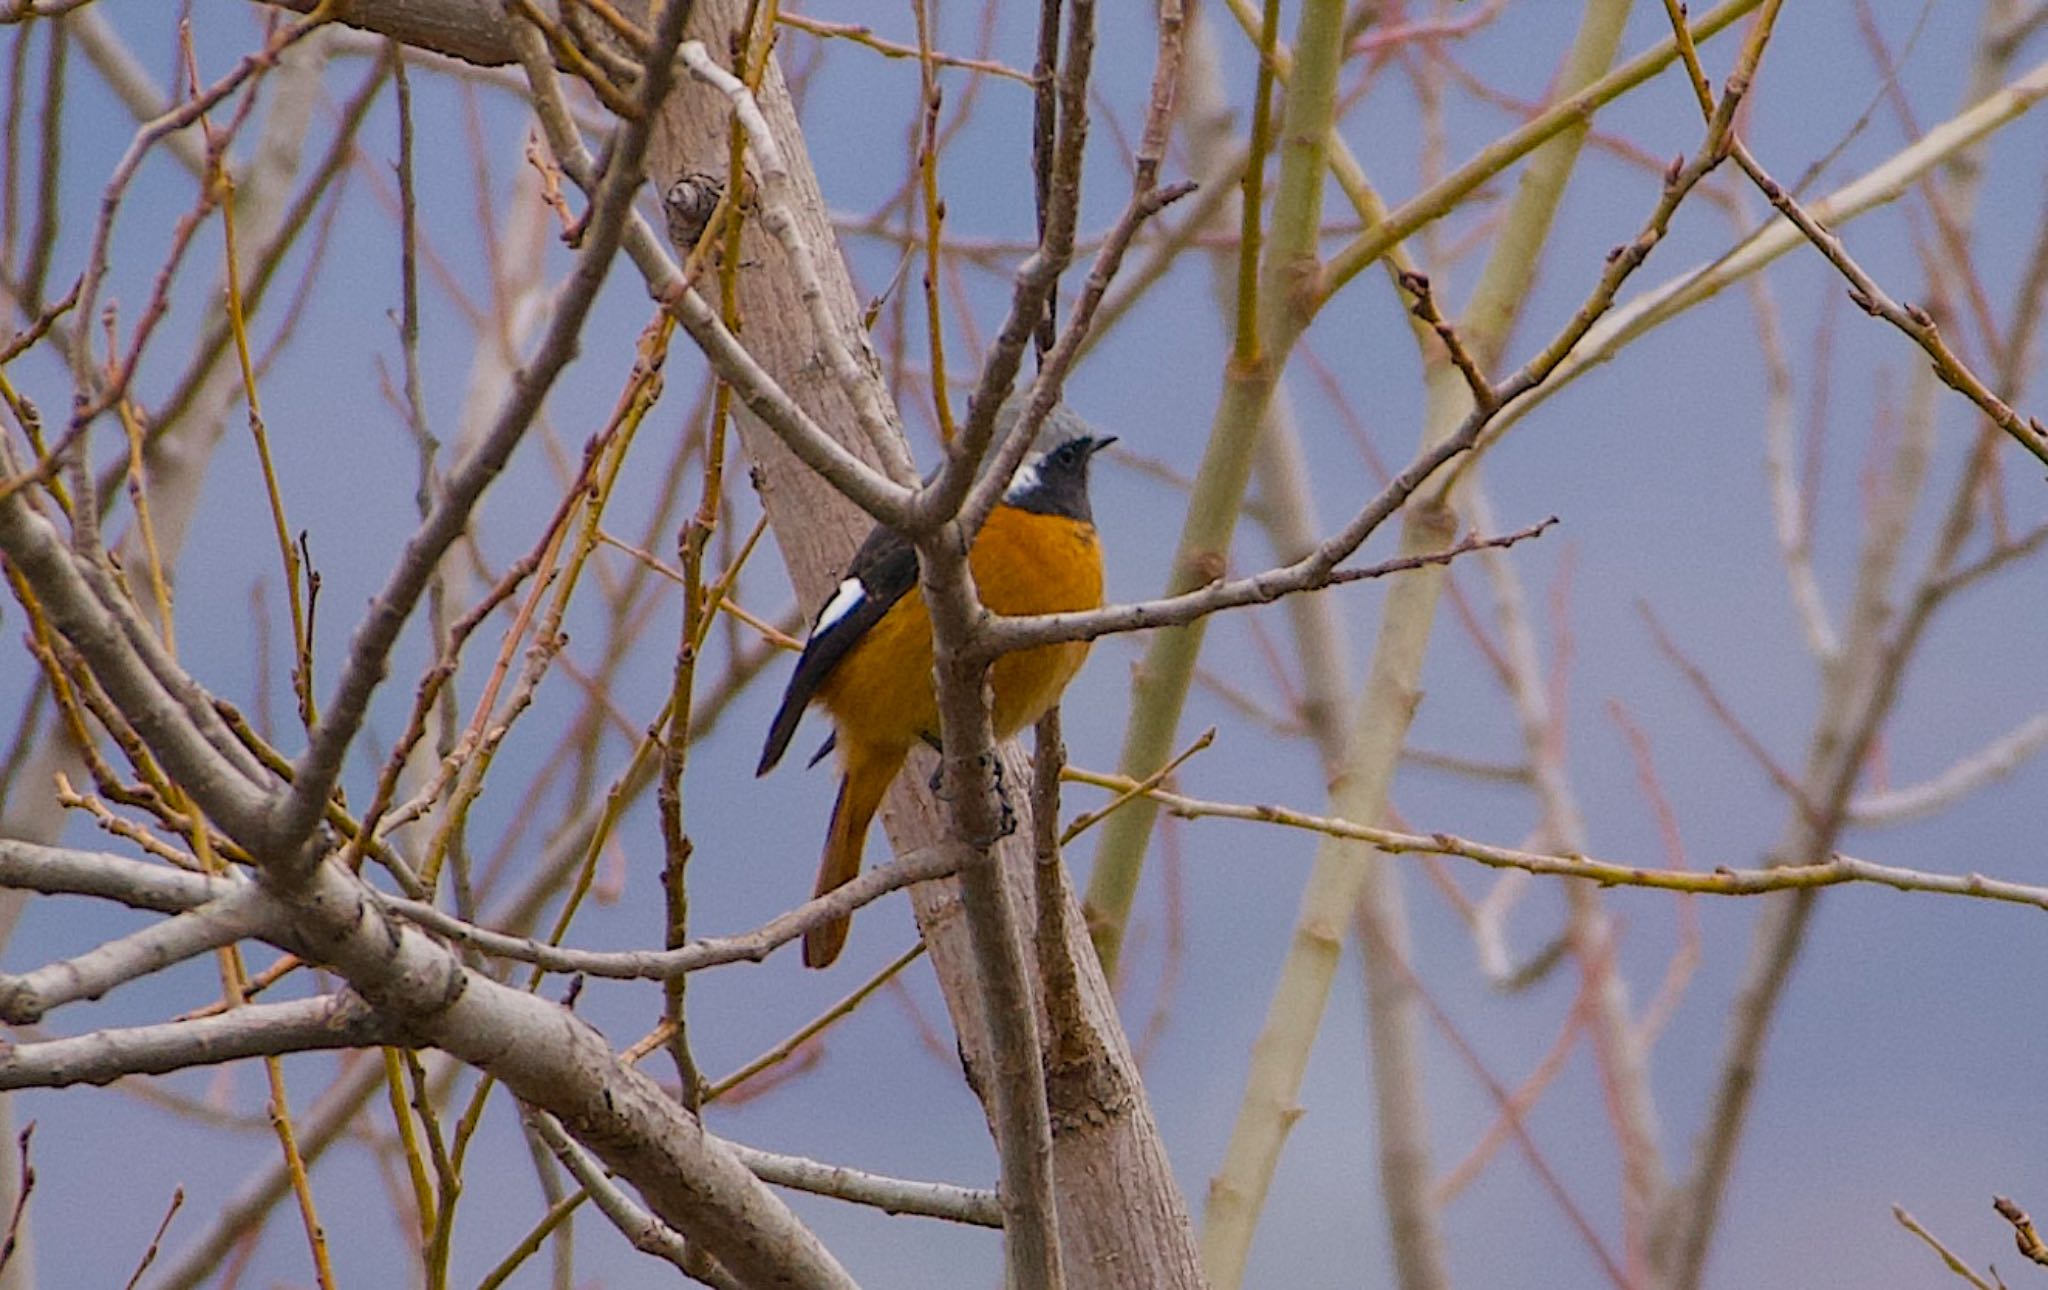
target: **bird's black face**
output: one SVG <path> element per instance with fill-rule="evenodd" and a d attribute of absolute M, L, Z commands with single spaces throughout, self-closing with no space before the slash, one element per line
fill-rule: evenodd
<path fill-rule="evenodd" d="M 1090 461 L 1096 452 L 1116 441 L 1113 436 L 1092 436 L 1083 434 L 1066 440 L 1053 448 L 1033 456 L 1019 469 L 1003 499 L 1008 504 L 1023 510 L 1093 522 L 1088 491 Z"/>

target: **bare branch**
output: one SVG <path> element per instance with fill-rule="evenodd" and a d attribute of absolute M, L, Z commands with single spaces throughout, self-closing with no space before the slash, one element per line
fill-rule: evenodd
<path fill-rule="evenodd" d="M 2048 743 L 2048 713 L 2041 713 L 1984 747 L 1960 759 L 1940 773 L 1920 783 L 1868 794 L 1851 800 L 1848 809 L 1850 820 L 1859 825 L 1890 825 L 1924 817 L 1954 804 L 1958 800 L 2017 771 Z"/>
<path fill-rule="evenodd" d="M 175 1188 L 165 1213 L 124 1290 L 134 1290 L 159 1254 L 164 1236 L 173 1220 L 184 1204 L 185 1192 L 183 1186 Z"/>
<path fill-rule="evenodd" d="M 1467 348 L 1457 330 L 1442 314 L 1437 306 L 1429 279 L 1420 272 L 1402 272 L 1398 282 L 1415 300 L 1410 312 L 1429 327 L 1443 346 L 1446 353 L 1465 381 L 1474 407 L 1489 410 L 1499 403 L 1499 394 L 1486 374 L 1479 359 Z"/>
<path fill-rule="evenodd" d="M 308 6 L 309 17 L 278 32 L 265 47 L 245 56 L 229 74 L 148 122 L 137 132 L 112 174 L 101 199 L 99 218 L 94 230 L 79 291 L 79 317 L 90 320 L 96 316 L 99 290 L 111 263 L 110 241 L 115 220 L 133 177 L 157 142 L 191 126 L 250 79 L 271 68 L 288 47 L 324 26 L 338 6 L 332 0 Z M 108 409 L 133 371 L 133 364 L 127 364 L 111 390 L 96 380 L 91 402 L 74 417 L 73 424 L 51 455 L 58 458 L 91 420 Z M 85 332 L 81 329 L 79 342 L 84 343 Z"/>
<path fill-rule="evenodd" d="M 0 887 L 50 895 L 80 895 L 112 900 L 133 908 L 178 914 L 230 893 L 230 882 L 113 854 L 46 846 L 0 837 Z"/>
<path fill-rule="evenodd" d="M 221 750 L 239 746 L 197 694 L 197 686 L 166 658 L 149 628 L 135 620 L 132 608 L 103 571 L 76 556 L 47 519 L 33 511 L 23 493 L 0 496 L 0 548 L 35 592 L 44 612 L 91 667 L 95 676 L 157 758 L 207 814 L 241 842 L 260 835 L 265 807 L 246 751 L 237 760 Z"/>
<path fill-rule="evenodd" d="M 323 1049 L 368 1047 L 397 1040 L 399 1028 L 353 993 L 344 991 L 281 1004 L 252 1004 L 196 1020 L 105 1030 L 82 1036 L 0 1047 L 0 1089 L 102 1084 L 131 1075 L 155 1075 L 196 1066 L 210 1066 L 241 1059 Z"/>
<path fill-rule="evenodd" d="M 653 1209 L 744 1280 L 851 1288 L 846 1272 L 802 1225 L 653 1081 L 619 1060 L 603 1037 L 562 1007 L 467 970 L 449 950 L 385 911 L 377 897 L 351 875 L 323 863 L 277 895 L 311 956 L 348 978 L 357 991 L 402 1025 L 409 1042 L 439 1047 L 487 1072 L 523 1101 L 548 1107 L 614 1170 L 632 1181 Z"/>
<path fill-rule="evenodd" d="M 1535 118 L 1480 151 L 1472 159 L 1399 207 L 1321 264 L 1314 287 L 1317 299 L 1326 299 L 1350 279 L 1417 230 L 1448 213 L 1506 167 L 1561 134 L 1581 126 L 1597 108 L 1653 78 L 1679 56 L 1676 42 L 1667 40 L 1613 70 L 1580 92 L 1555 102 Z M 1696 42 L 1718 33 L 1760 5 L 1764 0 L 1729 0 L 1691 24 L 1691 38 Z"/>
<path fill-rule="evenodd" d="M 530 1107 L 525 1119 L 634 1248 L 667 1261 L 690 1276 L 711 1280 L 714 1285 L 726 1284 L 722 1270 L 715 1273 L 701 1265 L 702 1260 L 694 1257 L 682 1235 L 630 1199 L 583 1148 L 571 1139 L 552 1115 Z"/>
<path fill-rule="evenodd" d="M 203 1231 L 165 1268 L 157 1285 L 160 1290 L 192 1290 L 207 1282 L 238 1245 L 260 1227 L 266 1216 L 291 1192 L 292 1183 L 286 1162 L 280 1157 L 260 1167 L 249 1181 L 220 1204 Z M 297 1141 L 304 1161 L 317 1159 L 355 1124 L 371 1096 L 385 1087 L 383 1066 L 377 1062 L 360 1062 L 340 1076 L 309 1111 L 297 1118 Z M 442 1067 L 440 1078 L 443 1086 L 457 1066 L 452 1060 Z"/>
<path fill-rule="evenodd" d="M 145 124 L 163 115 L 173 105 L 114 29 L 101 9 L 89 8 L 69 19 L 66 29 L 107 84 L 138 123 Z M 165 146 L 194 178 L 202 178 L 206 167 L 205 147 L 197 131 L 188 127 L 165 135 Z"/>
<path fill-rule="evenodd" d="M 917 1215 L 994 1228 L 1002 1227 L 1002 1209 L 995 1193 L 947 1184 L 911 1181 L 874 1174 L 804 1158 L 765 1151 L 728 1141 L 724 1146 L 764 1182 L 880 1209 L 888 1213 Z"/>
<path fill-rule="evenodd" d="M 265 931 L 275 923 L 275 910 L 259 886 L 246 882 L 229 894 L 101 945 L 77 957 L 52 963 L 20 975 L 0 974 L 0 1019 L 15 1025 L 32 1024 L 54 1009 L 81 999 L 98 999 L 116 986 Z"/>
<path fill-rule="evenodd" d="M 655 51 L 639 90 L 640 117 L 622 123 L 614 140 L 608 168 L 594 198 L 582 248 L 564 291 L 557 297 L 549 328 L 533 358 L 520 368 L 494 425 L 443 481 L 432 512 L 409 540 L 397 566 L 358 627 L 343 672 L 310 745 L 297 765 L 291 791 L 270 822 L 266 840 L 280 849 L 298 849 L 322 815 L 345 756 L 367 712 L 370 695 L 388 667 L 388 654 L 446 550 L 461 535 L 482 493 L 503 468 L 538 413 L 548 391 L 574 354 L 583 324 L 620 243 L 623 225 L 641 182 L 641 164 L 656 107 L 666 95 L 673 79 L 669 53 L 678 45 L 689 6 L 677 3 L 664 11 Z"/>
<path fill-rule="evenodd" d="M 1638 1041 L 1628 984 L 1617 966 L 1617 932 L 1597 889 L 1586 883 L 1569 883 L 1563 893 L 1566 909 L 1565 934 L 1585 986 L 1581 1013 L 1601 1080 L 1621 1168 L 1624 1262 L 1640 1270 L 1651 1221 L 1666 1183 L 1658 1119 L 1649 1076 L 1647 1046 Z M 1587 846 L 1588 831 L 1566 762 L 1566 703 L 1561 684 L 1555 695 L 1539 654 L 1533 620 L 1513 561 L 1491 551 L 1480 563 L 1493 588 L 1506 676 L 1542 816 L 1539 832 L 1544 848 L 1575 852 Z M 1475 523 L 1491 524 L 1491 501 L 1475 479 L 1466 493 Z M 1561 603 L 1553 608 L 1558 636 L 1555 666 L 1562 670 L 1570 653 L 1565 623 L 1569 608 Z"/>
<path fill-rule="evenodd" d="M 1057 77 L 1057 129 L 1043 183 L 1045 197 L 1039 246 L 1016 271 L 1009 310 L 983 362 L 965 422 L 951 445 L 939 474 L 919 495 L 911 534 L 937 527 L 959 516 L 991 444 L 996 416 L 1012 390 L 1026 347 L 1044 322 L 1060 276 L 1072 257 L 1087 127 L 1087 96 L 1095 43 L 1093 0 L 1075 0 L 1065 17 L 1067 43 Z M 985 477 L 1006 481 L 1027 450 L 1036 428 L 1030 413 L 1045 414 L 1034 399 Z M 1061 20 L 1059 0 L 1045 0 L 1040 27 L 1050 20 L 1056 31 Z M 970 514 L 968 530 L 971 534 L 976 517 Z M 1054 399 L 1048 396 L 1043 407 L 1049 409 Z"/>
<path fill-rule="evenodd" d="M 1994 1290 L 1993 1285 L 1982 1278 L 1965 1262 L 1900 1206 L 1894 1205 L 1892 1210 L 1895 1220 L 1904 1228 L 1927 1244 L 1937 1255 L 1948 1269 L 1979 1290 Z"/>
<path fill-rule="evenodd" d="M 2048 429 L 2036 419 L 2022 417 L 1956 356 L 1941 336 L 1932 316 L 1920 306 L 1901 306 L 1850 256 L 1840 238 L 1820 224 L 1802 205 L 1761 167 L 1744 143 L 1737 141 L 1731 154 L 1763 194 L 1851 284 L 1850 299 L 1865 312 L 1891 323 L 1925 350 L 1942 382 L 1974 402 L 1991 420 L 2041 462 L 2048 463 Z"/>
<path fill-rule="evenodd" d="M 1008 441 L 996 446 L 993 457 L 959 509 L 967 532 L 976 533 L 1029 451 L 1046 416 L 1061 399 L 1065 377 L 1092 338 L 1097 313 L 1135 235 L 1154 215 L 1194 190 L 1192 183 L 1156 187 L 1181 76 L 1185 20 L 1179 0 L 1168 0 L 1158 8 L 1158 49 L 1146 120 L 1134 168 L 1132 194 L 1120 218 L 1101 247 L 1068 323 L 1041 358 L 1038 373 Z M 1062 267 L 1072 256 L 1081 138 L 1066 129 L 1069 117 L 1085 111 L 1075 86 L 1062 82 L 1061 135 L 1050 159 L 1041 203 L 1046 215 L 1039 252 L 1019 272 L 1019 290 L 1013 302 L 1010 324 L 1022 323 L 1034 267 L 1041 258 Z M 999 398 L 995 388 L 996 362 L 1012 333 L 1007 325 L 985 370 L 978 401 Z M 1051 327 L 1050 288 L 1039 304 L 1047 328 Z M 1055 6 L 1046 8 L 1042 24 L 1058 14 Z"/>
<path fill-rule="evenodd" d="M 759 210 L 761 223 L 774 235 L 788 256 L 790 272 L 796 278 L 822 359 L 852 399 L 863 431 L 899 485 L 916 477 L 901 434 L 883 405 L 878 387 L 857 364 L 853 345 L 865 346 L 864 337 L 850 341 L 831 309 L 815 263 L 815 255 L 799 232 L 791 206 L 791 173 L 769 124 L 743 82 L 715 62 L 699 41 L 686 41 L 677 52 L 694 77 L 724 93 L 748 137 L 748 146 L 760 170 Z M 869 513 L 903 528 L 911 518 L 897 507 Z"/>
<path fill-rule="evenodd" d="M 719 374 L 749 408 L 801 461 L 873 516 L 899 515 L 912 496 L 910 490 L 878 473 L 827 434 L 722 323 L 717 310 L 703 300 L 638 212 L 627 212 L 622 246 L 647 281 L 650 293 L 670 310 Z M 535 109 L 551 150 L 569 177 L 589 192 L 600 179 L 598 164 L 584 147 L 542 40 L 524 25 L 513 35 L 530 81 Z"/>
<path fill-rule="evenodd" d="M 1514 532 L 1493 537 L 1470 536 L 1441 551 L 1397 558 L 1353 570 L 1328 567 L 1329 543 L 1296 562 L 1242 578 L 1217 582 L 1200 590 L 1158 600 L 1087 611 L 1022 618 L 991 617 L 978 628 L 976 649 L 991 655 L 1062 641 L 1092 640 L 1105 635 L 1187 624 L 1218 612 L 1273 601 L 1292 595 L 1444 564 L 1477 551 L 1505 548 L 1538 536 L 1560 521 L 1554 516 Z"/>
<path fill-rule="evenodd" d="M 622 951 L 589 951 L 564 948 L 479 927 L 422 902 L 385 897 L 385 904 L 395 913 L 432 932 L 495 957 L 534 964 L 549 972 L 576 972 L 603 978 L 665 980 L 702 968 L 742 961 L 760 961 L 776 948 L 802 936 L 809 929 L 844 916 L 886 894 L 916 883 L 950 877 L 958 868 L 957 856 L 933 847 L 907 854 L 887 864 L 866 870 L 852 882 L 781 915 L 748 934 L 700 939 L 672 950 Z"/>
<path fill-rule="evenodd" d="M 1119 269 L 1132 239 L 1149 218 L 1194 190 L 1194 184 L 1182 183 L 1136 193 L 1103 245 L 1067 325 L 1041 363 L 1039 371 L 1008 438 L 993 448 L 990 460 L 959 509 L 965 528 L 977 532 L 1028 454 L 1032 452 L 1039 428 L 1061 398 L 1066 373 L 1084 349 L 1105 290 Z"/>
<path fill-rule="evenodd" d="M 1332 836 L 1359 839 L 1389 854 L 1423 853 L 1462 857 L 1495 869 L 1515 869 L 1541 875 L 1586 879 L 1600 884 L 1724 896 L 1747 896 L 1858 883 L 1888 887 L 1898 891 L 1964 896 L 2023 905 L 2048 911 L 2048 887 L 2016 883 L 1975 874 L 1953 875 L 1888 866 L 1839 854 L 1823 862 L 1744 870 L 1721 867 L 1709 870 L 1647 868 L 1570 853 L 1548 854 L 1496 846 L 1445 833 L 1422 834 L 1376 827 L 1273 805 L 1216 802 L 1155 789 L 1145 793 L 1170 813 L 1187 818 L 1218 818 L 1279 825 Z M 1118 792 L 1130 791 L 1138 785 L 1125 777 L 1069 769 L 1068 778 Z"/>

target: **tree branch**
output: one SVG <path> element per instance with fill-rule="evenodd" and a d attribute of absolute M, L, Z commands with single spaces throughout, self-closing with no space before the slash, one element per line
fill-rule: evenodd
<path fill-rule="evenodd" d="M 105 1030 L 77 1037 L 0 1047 L 0 1089 L 61 1088 L 83 1083 L 102 1085 L 127 1076 L 163 1074 L 196 1066 L 214 1066 L 240 1059 L 325 1049 L 368 1047 L 397 1041 L 399 1028 L 353 993 L 345 991 L 279 1004 L 252 1004 L 195 1020 Z"/>
<path fill-rule="evenodd" d="M 760 171 L 759 220 L 782 246 L 807 311 L 822 360 L 852 398 L 863 431 L 899 485 L 916 477 L 899 428 L 893 423 L 876 386 L 858 366 L 841 322 L 833 316 L 816 264 L 816 256 L 799 231 L 792 208 L 790 169 L 767 121 L 744 84 L 712 59 L 700 42 L 690 40 L 681 47 L 678 54 L 693 76 L 723 93 L 747 136 L 749 149 Z M 915 518 L 898 504 L 879 511 L 863 504 L 876 518 L 905 529 Z"/>
<path fill-rule="evenodd" d="M 1924 349 L 1941 381 L 1976 404 L 1998 427 L 2044 464 L 2048 464 L 2048 429 L 2038 419 L 2022 417 L 1956 356 L 1944 341 L 1932 316 L 1918 305 L 1900 305 L 1851 257 L 1841 239 L 1823 226 L 1762 168 L 1745 144 L 1738 139 L 1730 154 L 1772 205 L 1851 283 L 1850 300 L 1867 313 L 1890 323 Z"/>
<path fill-rule="evenodd" d="M 140 642 L 149 636 L 146 626 L 131 631 L 117 605 L 123 604 L 114 590 L 112 605 L 102 594 L 112 583 L 69 548 L 46 518 L 32 510 L 25 493 L 0 494 L 0 549 L 31 586 L 44 613 L 85 660 L 98 681 L 171 776 L 213 820 L 244 845 L 261 835 L 265 812 L 264 797 L 240 763 L 223 756 L 221 744 L 234 742 L 224 731 L 212 733 L 219 720 L 201 703 L 180 702 L 179 692 L 197 690 L 189 678 L 163 659 L 153 668 Z M 168 684 L 159 671 L 168 672 L 174 679 Z"/>
<path fill-rule="evenodd" d="M 745 934 L 700 939 L 671 950 L 597 951 L 569 949 L 480 927 L 423 902 L 386 897 L 383 902 L 395 913 L 425 929 L 498 958 L 534 964 L 550 972 L 572 972 L 612 979 L 669 979 L 703 968 L 742 961 L 761 961 L 775 949 L 798 938 L 811 928 L 844 916 L 886 894 L 917 883 L 949 877 L 958 870 L 957 857 L 936 847 L 905 854 L 888 864 L 869 869 L 827 895 L 813 899 Z"/>
<path fill-rule="evenodd" d="M 918 1215 L 997 1229 L 1003 1226 L 1002 1208 L 996 1193 L 945 1184 L 904 1180 L 823 1163 L 815 1160 L 765 1151 L 728 1141 L 725 1146 L 763 1182 L 881 1209 L 886 1213 Z"/>
<path fill-rule="evenodd" d="M 1838 853 L 1825 862 L 1743 870 L 1721 867 L 1710 870 L 1648 868 L 1576 854 L 1549 854 L 1496 846 L 1443 832 L 1425 834 L 1376 827 L 1266 804 L 1237 804 L 1194 798 L 1155 788 L 1143 792 L 1172 814 L 1188 818 L 1218 818 L 1271 824 L 1366 842 L 1389 854 L 1420 853 L 1462 857 L 1492 868 L 1520 870 L 1539 875 L 1584 879 L 1606 886 L 1638 887 L 1704 895 L 1749 896 L 1859 883 L 1888 887 L 1898 891 L 1963 896 L 2028 906 L 2048 911 L 2048 887 L 2017 883 L 1976 874 L 1954 875 L 1893 867 Z M 1140 787 L 1128 777 L 1069 769 L 1070 779 L 1121 793 Z"/>
<path fill-rule="evenodd" d="M 409 540 L 396 568 L 354 633 L 347 660 L 323 720 L 296 767 L 291 790 L 270 821 L 265 841 L 279 850 L 298 850 L 321 817 L 348 750 L 367 712 L 370 695 L 387 670 L 390 651 L 446 550 L 462 534 L 484 490 L 503 468 L 537 416 L 548 391 L 577 350 L 582 327 L 621 241 L 622 226 L 642 181 L 641 165 L 656 110 L 672 84 L 671 54 L 679 43 L 690 6 L 679 1 L 665 8 L 653 57 L 647 66 L 639 92 L 640 117 L 623 122 L 613 138 L 609 166 L 594 196 L 580 255 L 563 292 L 556 299 L 548 330 L 532 359 L 521 367 L 492 427 L 440 485 L 432 512 Z M 314 861 L 309 853 L 298 858 L 301 869 Z"/>
<path fill-rule="evenodd" d="M 622 234 L 623 248 L 647 281 L 650 294 L 672 313 L 718 374 L 793 454 L 872 517 L 901 516 L 912 497 L 911 490 L 883 475 L 832 438 L 724 325 L 716 309 L 704 300 L 638 213 L 629 211 Z M 534 108 L 552 152 L 570 178 L 589 192 L 600 179 L 597 161 L 585 149 L 542 39 L 528 27 L 514 34 L 529 81 Z M 781 195 L 764 195 L 772 203 Z"/>
<path fill-rule="evenodd" d="M 1329 567 L 1330 543 L 1293 563 L 1242 578 L 1216 582 L 1200 590 L 1156 600 L 1071 613 L 1015 618 L 992 615 L 978 627 L 975 647 L 989 656 L 1063 641 L 1092 640 L 1105 635 L 1187 624 L 1221 611 L 1271 602 L 1288 596 L 1445 564 L 1476 551 L 1507 548 L 1538 536 L 1560 521 L 1554 516 L 1514 532 L 1493 537 L 1470 536 L 1441 551 L 1397 558 L 1349 570 Z"/>
<path fill-rule="evenodd" d="M 237 889 L 210 902 L 102 944 L 77 957 L 51 963 L 20 975 L 0 974 L 0 1020 L 15 1025 L 33 1024 L 53 1009 L 81 999 L 98 999 L 119 985 L 262 932 L 274 926 L 276 910 L 260 887 L 246 882 Z"/>
<path fill-rule="evenodd" d="M 229 881 L 111 854 L 42 845 L 0 837 L 0 887 L 52 895 L 81 895 L 111 900 L 133 908 L 176 914 L 228 894 L 233 888 Z"/>
<path fill-rule="evenodd" d="M 733 1290 L 742 1290 L 720 1268 L 703 1266 L 704 1259 L 694 1256 L 681 1234 L 632 1201 L 587 1152 L 572 1139 L 554 1117 L 537 1108 L 528 1108 L 525 1120 L 596 1203 L 598 1207 L 634 1248 L 670 1263 L 690 1277 Z"/>

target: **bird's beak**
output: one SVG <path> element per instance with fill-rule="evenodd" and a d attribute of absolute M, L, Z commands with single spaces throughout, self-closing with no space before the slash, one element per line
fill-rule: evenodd
<path fill-rule="evenodd" d="M 1090 457 L 1118 441 L 1116 436 L 1099 436 L 1091 439 L 1088 449 Z"/>

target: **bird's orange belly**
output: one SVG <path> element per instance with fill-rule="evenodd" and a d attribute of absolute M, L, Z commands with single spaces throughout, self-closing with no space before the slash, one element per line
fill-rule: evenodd
<path fill-rule="evenodd" d="M 940 732 L 933 678 L 934 657 L 929 616 L 920 592 L 913 591 L 894 606 L 840 663 L 820 687 L 820 697 L 843 733 L 858 731 L 864 743 L 905 748 Z M 1104 597 L 1100 553 L 1092 527 L 1076 521 L 1000 508 L 991 514 L 968 557 L 980 598 L 995 613 L 1011 616 L 1077 611 L 1101 606 Z M 1005 654 L 991 666 L 992 722 L 998 737 L 1010 736 L 1048 711 L 1087 658 L 1088 642 L 1068 642 Z"/>

